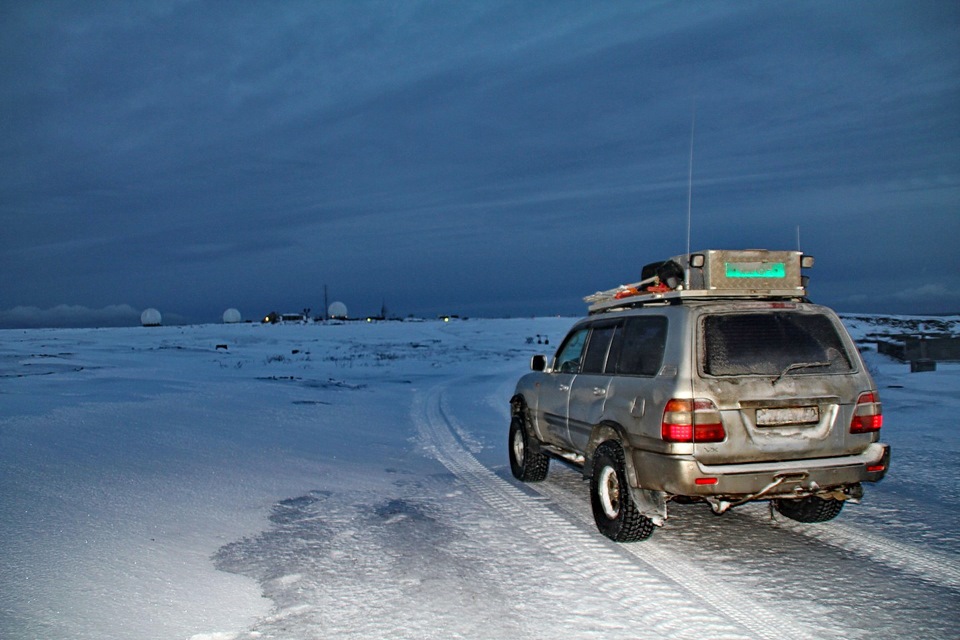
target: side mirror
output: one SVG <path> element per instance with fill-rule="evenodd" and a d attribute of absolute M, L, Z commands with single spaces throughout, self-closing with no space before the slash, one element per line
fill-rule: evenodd
<path fill-rule="evenodd" d="M 534 355 L 531 359 L 530 366 L 531 370 L 538 372 L 543 372 L 546 368 L 547 361 L 546 356 L 538 354 L 539 355 Z"/>

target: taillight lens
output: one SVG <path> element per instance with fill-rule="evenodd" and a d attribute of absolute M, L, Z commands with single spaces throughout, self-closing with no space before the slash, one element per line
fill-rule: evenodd
<path fill-rule="evenodd" d="M 856 405 L 850 427 L 850 433 L 866 433 L 879 431 L 882 425 L 882 409 L 877 392 L 865 392 L 860 395 Z"/>
<path fill-rule="evenodd" d="M 664 410 L 661 427 L 662 440 L 669 442 L 722 442 L 725 438 L 725 432 L 718 409 L 712 401 L 707 399 L 672 399 L 667 402 Z"/>

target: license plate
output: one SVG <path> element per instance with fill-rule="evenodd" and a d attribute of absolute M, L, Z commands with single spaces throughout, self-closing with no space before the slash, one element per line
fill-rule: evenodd
<path fill-rule="evenodd" d="M 757 426 L 775 426 L 801 424 L 814 424 L 819 422 L 819 408 L 816 406 L 807 406 L 803 407 L 770 408 L 766 409 L 762 408 L 757 410 L 756 419 Z"/>

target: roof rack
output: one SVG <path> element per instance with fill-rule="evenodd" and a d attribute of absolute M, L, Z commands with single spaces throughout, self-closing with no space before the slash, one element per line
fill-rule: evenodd
<path fill-rule="evenodd" d="M 653 304 L 674 304 L 689 300 L 728 298 L 741 299 L 782 299 L 805 300 L 807 277 L 801 275 L 801 269 L 812 267 L 815 259 L 798 251 L 751 250 L 707 250 L 674 257 L 665 261 L 652 263 L 643 267 L 640 281 L 597 292 L 584 298 L 590 314 L 600 313 Z"/>

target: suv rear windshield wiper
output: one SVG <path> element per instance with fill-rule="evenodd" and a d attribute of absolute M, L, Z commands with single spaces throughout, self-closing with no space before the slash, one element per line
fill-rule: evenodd
<path fill-rule="evenodd" d="M 831 366 L 832 362 L 830 361 L 823 361 L 819 362 L 800 362 L 789 365 L 773 380 L 771 384 L 775 385 L 789 372 L 801 369 L 827 367 Z"/>

